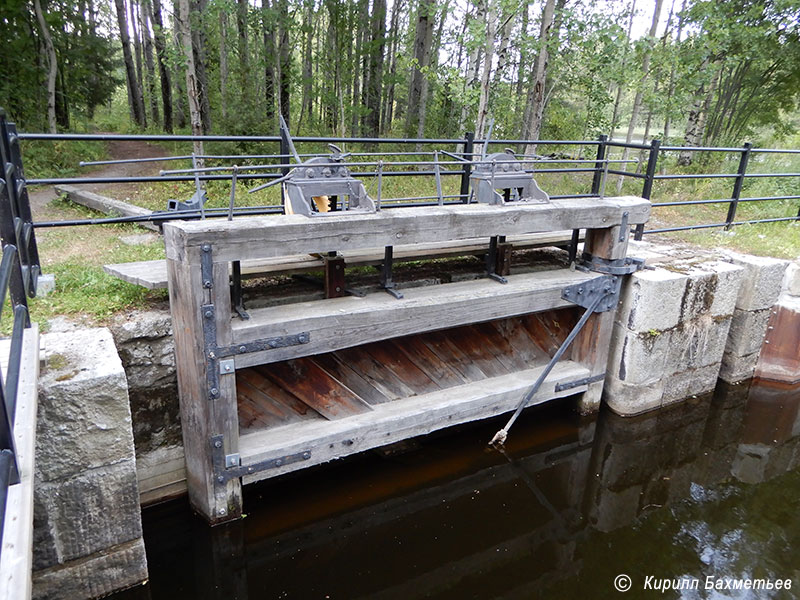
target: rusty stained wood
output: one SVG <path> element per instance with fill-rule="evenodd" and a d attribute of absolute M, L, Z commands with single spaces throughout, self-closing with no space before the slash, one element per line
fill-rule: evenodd
<path fill-rule="evenodd" d="M 534 382 L 544 367 L 538 366 L 530 369 L 375 406 L 374 411 L 328 422 L 305 421 L 276 429 L 243 434 L 240 441 L 240 451 L 243 464 L 276 458 L 290 454 L 311 451 L 311 460 L 286 465 L 244 477 L 244 482 L 248 483 L 303 468 L 470 421 L 495 416 L 514 409 L 519 400 Z M 559 392 L 555 392 L 555 385 L 582 379 L 588 375 L 588 369 L 571 361 L 564 361 L 557 364 L 533 399 L 530 405 L 586 391 L 585 385 Z"/>
<path fill-rule="evenodd" d="M 326 418 L 331 420 L 371 411 L 371 406 L 349 389 L 321 368 L 312 360 L 302 358 L 258 367 L 258 373 L 274 382 L 285 390 L 290 392 L 300 400 Z"/>
<path fill-rule="evenodd" d="M 167 258 L 183 261 L 200 260 L 189 250 L 210 242 L 215 248 L 215 261 L 230 261 L 391 246 L 402 244 L 433 243 L 441 241 L 544 232 L 571 229 L 589 229 L 610 227 L 621 222 L 623 212 L 627 212 L 630 226 L 646 222 L 650 213 L 650 201 L 634 197 L 618 197 L 592 200 L 572 199 L 553 200 L 546 204 L 510 206 L 469 205 L 411 208 L 368 214 L 348 214 L 313 218 L 279 215 L 220 221 L 169 222 L 163 226 L 165 235 L 174 241 L 167 245 Z"/>

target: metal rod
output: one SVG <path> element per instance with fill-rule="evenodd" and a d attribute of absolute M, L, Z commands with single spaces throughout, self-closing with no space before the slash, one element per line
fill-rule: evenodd
<path fill-rule="evenodd" d="M 650 146 L 642 193 L 642 198 L 650 200 L 658 161 L 661 140 L 653 139 Z M 644 230 L 644 224 L 640 224 L 635 227 L 634 240 L 641 240 Z"/>
<path fill-rule="evenodd" d="M 740 197 L 746 171 L 750 156 L 752 145 L 750 142 L 746 142 L 741 153 L 740 159 L 737 171 L 737 177 L 734 183 L 731 202 L 730 202 L 726 218 L 726 230 L 730 230 L 733 226 L 738 206 L 739 197 Z"/>
<path fill-rule="evenodd" d="M 378 162 L 377 181 L 377 189 L 376 208 L 377 212 L 381 210 L 382 191 L 383 179 L 383 162 L 382 160 Z"/>
<path fill-rule="evenodd" d="M 228 217 L 228 221 L 231 221 L 233 218 L 233 214 L 235 202 L 236 190 L 236 185 L 238 174 L 238 170 L 234 164 L 234 168 L 232 174 L 232 178 L 230 198 L 229 204 Z"/>
<path fill-rule="evenodd" d="M 440 207 L 443 203 L 443 198 L 440 168 L 438 158 L 439 156 L 438 151 L 434 151 L 435 163 L 435 180 L 437 192 L 438 205 L 439 203 Z"/>
<path fill-rule="evenodd" d="M 553 356 L 537 379 L 533 386 L 520 402 L 512 416 L 503 428 L 497 432 L 490 442 L 492 445 L 497 444 L 502 445 L 505 441 L 510 429 L 522 411 L 527 405 L 538 390 L 555 365 L 563 355 L 569 346 L 579 333 L 600 304 L 605 299 L 608 294 L 600 294 L 586 311 Z"/>

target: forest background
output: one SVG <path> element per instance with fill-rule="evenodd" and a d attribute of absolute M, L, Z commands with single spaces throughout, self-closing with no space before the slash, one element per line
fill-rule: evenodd
<path fill-rule="evenodd" d="M 602 133 L 631 141 L 654 138 L 685 145 L 735 145 L 747 140 L 779 146 L 796 132 L 800 71 L 800 0 L 610 0 L 606 2 L 579 0 L 183 0 L 1 0 L 0 103 L 24 131 L 151 131 L 238 134 L 276 134 L 278 113 L 283 115 L 295 135 L 459 137 L 469 130 L 481 137 L 494 119 L 493 138 L 591 139 Z"/>

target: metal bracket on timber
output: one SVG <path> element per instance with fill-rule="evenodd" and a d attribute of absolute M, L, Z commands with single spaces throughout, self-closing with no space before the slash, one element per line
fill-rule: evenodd
<path fill-rule="evenodd" d="M 211 439 L 211 454 L 215 485 L 223 485 L 233 479 L 298 462 L 309 460 L 312 452 L 309 450 L 277 458 L 257 462 L 247 465 L 240 465 L 240 454 L 225 454 L 224 447 L 224 435 L 213 435 Z"/>
<path fill-rule="evenodd" d="M 646 268 L 644 259 L 633 257 L 628 257 L 610 260 L 601 258 L 588 254 L 584 253 L 581 260 L 581 264 L 577 268 L 589 272 L 594 272 L 603 273 L 611 275 L 628 275 Z"/>
<path fill-rule="evenodd" d="M 563 299 L 587 309 L 594 307 L 593 312 L 604 312 L 614 309 L 617 305 L 621 283 L 620 276 L 604 275 L 580 284 L 569 286 L 563 289 L 561 295 Z M 602 297 L 598 304 L 596 302 Z"/>
<path fill-rule="evenodd" d="M 217 341 L 216 316 L 216 309 L 213 303 L 201 305 L 203 331 L 204 353 L 207 365 L 206 374 L 206 385 L 209 399 L 214 400 L 220 397 L 219 376 L 234 373 L 235 367 L 230 360 L 219 360 L 242 354 L 259 352 L 296 345 L 307 344 L 311 340 L 310 332 L 302 332 L 291 335 L 267 338 L 228 346 L 218 346 Z M 210 290 L 213 286 L 213 271 L 212 250 L 210 244 L 203 244 L 201 256 L 201 279 L 203 288 Z"/>

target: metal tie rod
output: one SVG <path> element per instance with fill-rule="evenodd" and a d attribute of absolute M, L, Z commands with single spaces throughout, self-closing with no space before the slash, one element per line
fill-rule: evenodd
<path fill-rule="evenodd" d="M 537 379 L 533 386 L 520 402 L 512 416 L 503 428 L 498 431 L 489 443 L 491 445 L 495 445 L 502 446 L 505 442 L 510 429 L 518 417 L 536 393 L 546 378 L 567 349 L 580 332 L 592 314 L 594 314 L 601 302 L 608 296 L 610 292 L 603 293 L 605 294 L 600 294 L 586 310 L 579 321 L 575 326 L 561 345 Z"/>

